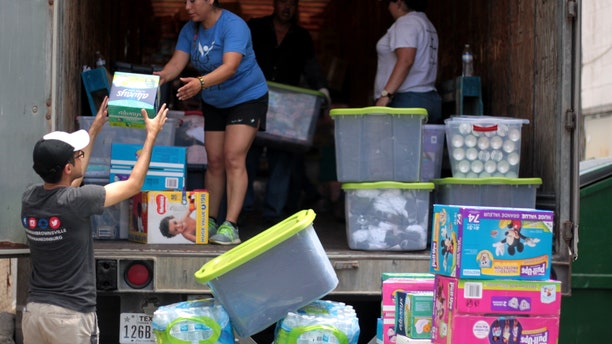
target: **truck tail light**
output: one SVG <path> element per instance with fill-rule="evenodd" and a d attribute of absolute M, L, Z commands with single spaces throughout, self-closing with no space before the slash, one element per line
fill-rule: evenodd
<path fill-rule="evenodd" d="M 126 291 L 148 291 L 153 290 L 154 264 L 153 260 L 131 260 L 120 260 L 120 271 L 119 279 L 120 277 L 119 289 Z"/>
<path fill-rule="evenodd" d="M 147 263 L 142 261 L 134 261 L 129 264 L 126 269 L 124 273 L 124 278 L 127 284 L 131 287 L 135 289 L 141 289 L 147 286 L 151 282 L 153 273 Z"/>

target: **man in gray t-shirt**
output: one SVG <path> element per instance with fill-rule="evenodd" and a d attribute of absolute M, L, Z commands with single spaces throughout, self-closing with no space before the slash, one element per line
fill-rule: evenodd
<path fill-rule="evenodd" d="M 105 208 L 127 199 L 140 192 L 147 172 L 155 139 L 165 123 L 167 111 L 165 103 L 160 109 L 156 117 L 149 120 L 145 110 L 141 111 L 144 118 L 147 135 L 140 155 L 128 179 L 101 186 L 97 185 L 81 185 L 84 174 L 88 164 L 93 142 L 107 120 L 107 98 L 105 98 L 88 132 L 82 130 L 72 133 L 57 131 L 48 134 L 36 143 L 33 152 L 34 171 L 43 179 L 43 184 L 28 186 L 22 197 L 21 220 L 26 232 L 30 251 L 31 273 L 27 304 L 23 311 L 22 328 L 24 344 L 51 343 L 98 343 L 98 333 L 96 306 L 95 262 L 90 217 L 95 214 L 101 214 Z"/>

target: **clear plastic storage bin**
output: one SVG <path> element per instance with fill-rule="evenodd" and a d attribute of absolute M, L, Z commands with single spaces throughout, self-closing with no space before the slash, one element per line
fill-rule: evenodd
<path fill-rule="evenodd" d="M 439 124 L 423 124 L 422 141 L 422 155 L 420 177 L 421 182 L 428 182 L 434 179 L 440 178 L 444 151 L 445 133 L 445 125 Z"/>
<path fill-rule="evenodd" d="M 530 122 L 528 120 L 522 119 L 486 116 L 457 116 L 445 120 L 446 132 L 446 138 L 450 163 L 453 177 L 458 178 L 478 178 L 495 177 L 518 178 L 520 164 L 521 144 L 521 133 L 522 125 Z"/>
<path fill-rule="evenodd" d="M 86 172 L 86 177 L 93 178 L 107 178 L 110 174 L 111 147 L 112 143 L 139 144 L 143 144 L 146 138 L 146 130 L 141 128 L 129 128 L 112 126 L 106 122 L 104 126 L 98 134 L 94 143 L 87 171 Z M 162 130 L 158 135 L 155 144 L 163 146 L 170 146 L 174 145 L 175 137 L 175 131 L 177 124 L 177 120 L 168 118 Z M 94 116 L 78 116 L 77 120 L 80 129 L 89 130 L 95 118 Z"/>
<path fill-rule="evenodd" d="M 498 207 L 527 208 L 535 209 L 537 188 L 543 183 L 540 178 L 445 178 L 432 180 L 436 187 L 435 196 L 435 203 L 453 205 L 485 206 Z"/>
<path fill-rule="evenodd" d="M 333 267 L 312 225 L 316 214 L 311 210 L 303 210 L 204 264 L 195 274 L 196 281 L 207 284 L 215 297 L 223 306 L 229 315 L 234 328 L 240 337 L 246 337 L 261 331 L 283 318 L 291 311 L 295 311 L 308 304 L 323 297 L 337 287 L 338 279 Z"/>
<path fill-rule="evenodd" d="M 334 121 L 337 176 L 339 182 L 369 182 L 384 181 L 417 182 L 420 178 L 420 171 L 422 136 L 422 124 L 427 118 L 427 110 L 420 108 L 405 108 L 368 107 L 364 108 L 340 108 L 331 110 L 330 115 Z"/>
<path fill-rule="evenodd" d="M 347 235 L 349 248 L 357 250 L 412 251 L 426 249 L 428 242 L 428 225 L 430 209 L 430 194 L 434 187 L 433 183 L 372 182 L 374 183 L 350 183 L 341 185 L 346 194 L 346 221 Z"/>
<path fill-rule="evenodd" d="M 304 151 L 311 147 L 313 142 L 317 119 L 318 119 L 325 96 L 320 92 L 308 89 L 272 82 L 268 82 L 269 96 L 269 102 L 266 123 L 266 131 L 261 131 L 256 134 L 255 144 L 263 144 L 283 149 L 295 151 Z"/>

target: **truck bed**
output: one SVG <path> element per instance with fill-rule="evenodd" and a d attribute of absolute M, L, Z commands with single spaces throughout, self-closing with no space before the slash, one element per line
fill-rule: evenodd
<path fill-rule="evenodd" d="M 400 252 L 382 251 L 364 251 L 352 250 L 348 247 L 345 223 L 336 219 L 329 213 L 317 213 L 313 226 L 338 275 L 339 285 L 332 294 L 345 294 L 380 295 L 380 277 L 382 272 L 428 272 L 429 251 Z M 151 259 L 155 261 L 156 291 L 161 292 L 177 292 L 194 293 L 206 291 L 206 287 L 196 283 L 192 278 L 193 273 L 209 260 L 236 246 L 176 244 L 145 244 L 120 240 L 96 240 L 95 245 L 96 258 L 123 259 Z M 249 223 L 240 226 L 240 236 L 244 242 L 267 228 L 260 219 L 250 217 Z"/>

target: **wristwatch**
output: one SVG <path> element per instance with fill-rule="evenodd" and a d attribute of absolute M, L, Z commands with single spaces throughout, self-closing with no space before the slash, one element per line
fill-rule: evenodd
<path fill-rule="evenodd" d="M 388 92 L 387 90 L 383 89 L 381 93 L 381 97 L 387 97 L 392 98 L 393 96 L 393 94 Z"/>

